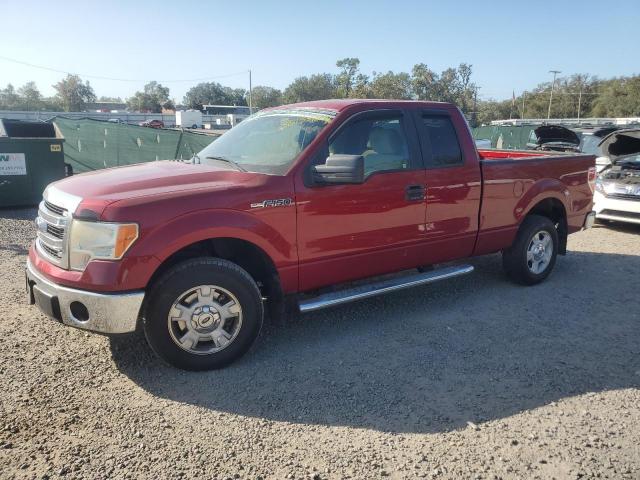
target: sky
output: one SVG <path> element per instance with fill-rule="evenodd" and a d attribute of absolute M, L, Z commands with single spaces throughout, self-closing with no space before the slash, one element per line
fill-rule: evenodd
<path fill-rule="evenodd" d="M 298 76 L 324 72 L 337 73 L 336 60 L 346 57 L 359 57 L 362 73 L 410 71 L 415 63 L 424 63 L 437 72 L 464 62 L 473 65 L 473 76 L 482 99 L 505 99 L 551 79 L 550 70 L 560 70 L 563 74 L 586 73 L 604 78 L 640 73 L 640 54 L 637 47 L 637 24 L 640 19 L 640 0 L 617 0 L 608 4 L 589 0 L 573 1 L 431 1 L 427 0 L 359 1 L 187 1 L 64 1 L 0 0 L 1 26 L 0 56 L 61 71 L 75 73 L 90 81 L 97 95 L 128 97 L 150 80 L 157 80 L 170 88 L 170 96 L 180 103 L 186 90 L 200 81 L 215 81 L 231 87 L 249 88 L 247 71 L 251 68 L 253 85 L 267 85 L 282 89 Z M 33 79 L 45 97 L 54 94 L 52 86 L 65 74 L 19 64 L 0 58 L 0 89 L 10 83 L 17 87 Z"/>

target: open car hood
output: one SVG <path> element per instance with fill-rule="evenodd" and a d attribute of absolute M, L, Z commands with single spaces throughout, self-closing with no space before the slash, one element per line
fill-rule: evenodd
<path fill-rule="evenodd" d="M 609 157 L 612 163 L 615 163 L 616 159 L 622 156 L 640 153 L 640 129 L 628 129 L 626 130 L 619 130 L 612 133 L 603 138 L 599 145 L 605 155 Z"/>
<path fill-rule="evenodd" d="M 540 146 L 549 143 L 567 144 L 578 147 L 580 143 L 579 136 L 573 131 L 565 127 L 558 125 L 543 125 L 536 128 L 534 132 L 537 138 L 537 144 Z"/>

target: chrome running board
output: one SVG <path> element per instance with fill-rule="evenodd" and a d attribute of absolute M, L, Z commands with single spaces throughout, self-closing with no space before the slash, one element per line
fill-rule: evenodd
<path fill-rule="evenodd" d="M 308 312 L 317 310 L 358 300 L 364 299 L 398 290 L 448 279 L 470 273 L 475 269 L 470 265 L 461 265 L 442 268 L 419 274 L 414 274 L 400 278 L 385 280 L 340 291 L 323 294 L 313 298 L 303 300 L 299 302 L 299 308 L 301 312 Z"/>

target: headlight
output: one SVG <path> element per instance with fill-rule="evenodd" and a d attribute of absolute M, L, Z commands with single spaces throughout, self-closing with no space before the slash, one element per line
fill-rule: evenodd
<path fill-rule="evenodd" d="M 121 258 L 138 237 L 138 225 L 134 223 L 123 224 L 115 223 L 92 222 L 73 220 L 71 226 L 69 242 L 69 255 L 70 269 L 83 271 L 90 260 L 95 259 L 116 260 Z"/>
<path fill-rule="evenodd" d="M 597 177 L 595 181 L 595 187 L 596 191 L 598 191 L 603 194 L 605 194 L 603 182 L 600 177 Z"/>

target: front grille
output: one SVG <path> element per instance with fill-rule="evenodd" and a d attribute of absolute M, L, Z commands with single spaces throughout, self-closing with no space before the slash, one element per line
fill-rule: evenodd
<path fill-rule="evenodd" d="M 40 203 L 38 215 L 36 219 L 37 233 L 37 239 L 36 244 L 41 254 L 51 262 L 64 268 L 67 268 L 67 232 L 70 219 L 67 209 L 53 204 L 45 200 Z"/>
<path fill-rule="evenodd" d="M 619 193 L 606 194 L 607 198 L 617 199 L 628 200 L 636 201 L 640 201 L 640 195 L 627 194 Z"/>
<path fill-rule="evenodd" d="M 62 207 L 57 206 L 52 204 L 45 200 L 44 203 L 46 209 L 55 214 L 58 215 L 62 216 L 66 214 L 67 210 Z"/>
<path fill-rule="evenodd" d="M 47 232 L 56 237 L 56 238 L 63 239 L 64 235 L 65 229 L 61 227 L 56 227 L 52 225 L 47 224 L 46 228 Z"/>
<path fill-rule="evenodd" d="M 62 253 L 50 247 L 44 243 L 40 241 L 40 245 L 43 250 L 49 255 L 56 258 L 61 260 L 62 256 Z"/>

